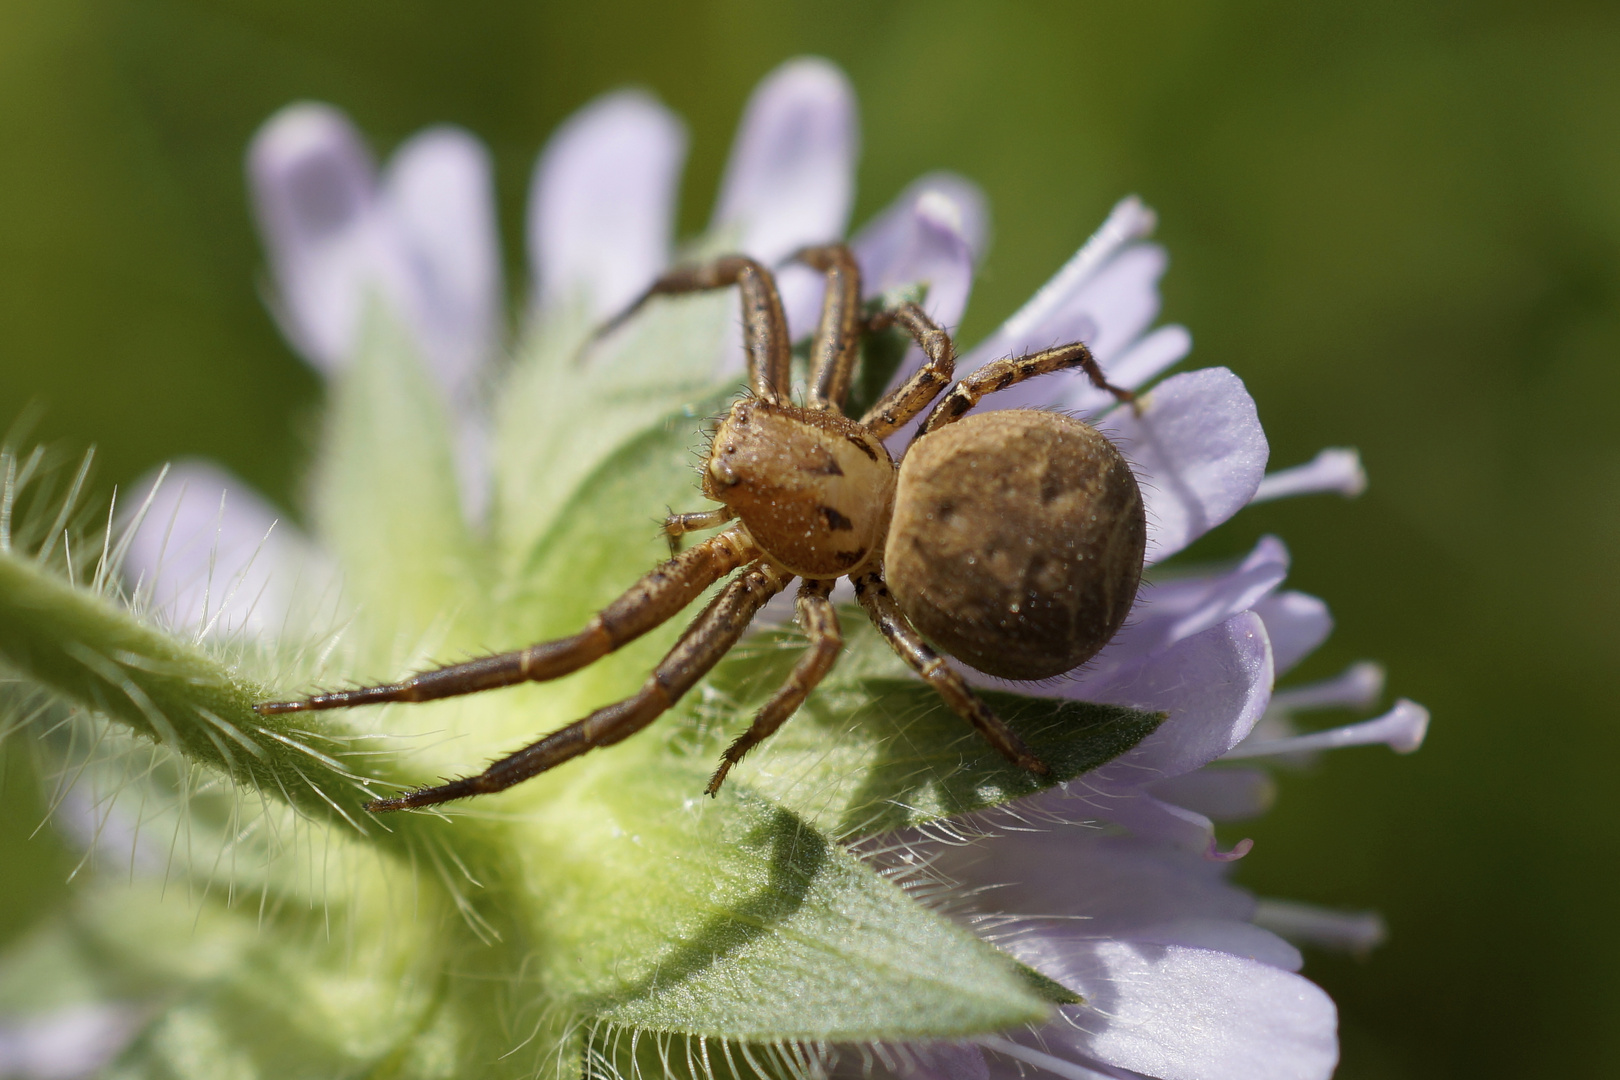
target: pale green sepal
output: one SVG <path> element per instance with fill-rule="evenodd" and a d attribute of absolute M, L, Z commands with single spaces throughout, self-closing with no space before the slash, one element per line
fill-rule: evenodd
<path fill-rule="evenodd" d="M 312 483 L 317 534 L 341 565 L 346 599 L 359 613 L 360 647 L 352 659 L 357 670 L 378 670 L 418 661 L 424 645 L 438 650 L 461 647 L 483 632 L 485 585 L 474 568 L 481 563 L 476 542 L 465 520 L 455 465 L 454 424 L 441 389 L 433 382 L 409 334 L 379 301 L 369 304 L 360 344 L 347 368 L 332 381 L 322 449 Z"/>

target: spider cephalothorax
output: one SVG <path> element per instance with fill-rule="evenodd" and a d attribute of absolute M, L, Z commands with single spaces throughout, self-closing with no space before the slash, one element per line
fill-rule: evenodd
<path fill-rule="evenodd" d="M 1133 395 L 1109 384 L 1082 342 L 989 363 L 943 392 L 955 373 L 950 337 L 916 303 L 898 303 L 862 320 L 858 268 L 848 248 L 832 245 L 802 250 L 795 258 L 825 273 L 827 286 L 804 406 L 789 401 L 792 353 L 772 272 L 752 259 L 738 255 L 669 272 L 605 329 L 615 327 L 653 296 L 737 286 L 742 296 L 750 390 L 717 425 L 702 474 L 702 490 L 720 508 L 668 517 L 664 528 L 674 550 L 685 533 L 730 526 L 651 571 L 573 636 L 414 675 L 400 682 L 257 706 L 264 713 L 431 700 L 529 681 L 547 681 L 577 670 L 672 618 L 711 585 L 737 570 L 632 697 L 598 710 L 471 776 L 368 804 L 373 811 L 406 809 L 504 789 L 598 746 L 612 744 L 642 729 L 674 704 L 735 645 L 764 604 L 798 576 L 797 614 L 810 643 L 789 676 L 724 755 L 706 791 L 715 794 L 732 766 L 789 718 L 833 665 L 843 642 L 830 594 L 837 579 L 848 576 L 865 611 L 896 652 L 1005 757 L 1038 774 L 1048 770 L 930 644 L 991 676 L 1040 680 L 1073 669 L 1101 649 L 1122 624 L 1137 591 L 1145 544 L 1145 512 L 1134 476 L 1110 441 L 1082 422 L 1058 413 L 1013 409 L 963 418 L 984 396 L 1039 375 L 1075 367 L 1123 402 Z M 923 349 L 927 363 L 856 421 L 843 415 L 862 333 L 894 325 L 905 329 Z M 882 441 L 933 405 L 897 467 Z"/>

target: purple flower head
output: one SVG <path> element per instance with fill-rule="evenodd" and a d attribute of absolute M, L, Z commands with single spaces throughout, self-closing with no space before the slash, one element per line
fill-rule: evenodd
<path fill-rule="evenodd" d="M 1267 772 L 1235 759 L 1297 762 L 1321 750 L 1380 741 L 1404 753 L 1420 745 L 1428 714 L 1404 700 L 1383 717 L 1327 732 L 1298 734 L 1294 717 L 1311 709 L 1371 706 L 1383 689 L 1377 668 L 1360 664 L 1338 679 L 1273 692 L 1274 681 L 1325 640 L 1332 622 L 1321 600 L 1285 589 L 1289 552 L 1271 536 L 1233 566 L 1178 568 L 1165 562 L 1253 501 L 1331 491 L 1354 496 L 1366 483 L 1354 451 L 1337 449 L 1267 476 L 1268 448 L 1254 402 L 1236 373 L 1213 367 L 1164 376 L 1192 347 L 1185 328 L 1156 325 L 1167 253 L 1151 241 L 1154 213 L 1133 197 L 1119 202 L 1099 229 L 1033 298 L 985 340 L 963 351 L 958 376 L 996 358 L 1083 339 L 1114 384 L 1140 391 L 1139 408 L 1119 407 L 1078 373 L 1047 376 L 987 399 L 985 408 L 1058 408 L 1091 421 L 1121 447 L 1141 482 L 1148 520 L 1147 575 L 1125 628 L 1087 665 L 1047 684 L 1011 684 L 967 672 L 981 686 L 1167 713 L 1155 732 L 1106 765 L 1000 813 L 865 843 L 864 854 L 944 884 L 953 915 L 1078 997 L 1042 1029 L 905 1049 L 897 1071 L 966 1080 L 1041 1070 L 1069 1078 L 1149 1076 L 1169 1080 L 1275 1080 L 1329 1076 L 1337 1059 L 1336 1012 L 1327 995 L 1300 975 L 1297 942 L 1365 949 L 1381 936 L 1377 920 L 1256 898 L 1227 879 L 1250 843 L 1219 849 L 1213 823 L 1264 813 L 1273 794 Z M 270 264 L 270 305 L 291 345 L 320 372 L 334 374 L 355 361 L 369 304 L 382 304 L 407 332 L 459 424 L 457 468 L 469 519 L 482 520 L 498 469 L 485 386 L 505 328 L 488 153 L 460 129 L 431 128 L 405 143 L 379 172 L 353 124 L 328 105 L 297 104 L 266 122 L 249 152 L 249 181 Z M 586 327 L 621 309 L 675 259 L 674 206 L 687 141 L 681 122 L 647 94 L 625 91 L 597 98 L 564 123 L 541 152 L 529 191 L 527 324 L 535 337 L 563 324 Z M 197 637 L 228 632 L 273 639 L 309 593 L 333 597 L 331 560 L 243 485 L 210 466 L 184 466 L 149 488 L 125 570 L 154 610 Z M 801 58 L 774 70 L 749 99 L 702 251 L 739 250 L 776 264 L 801 247 L 845 236 L 858 143 L 855 101 L 845 76 L 825 61 Z M 851 237 L 869 297 L 923 285 L 927 311 L 949 329 L 959 325 L 990 230 L 984 198 L 972 182 L 945 173 L 925 175 Z M 796 265 L 780 274 L 786 310 L 796 337 L 814 327 L 822 282 Z M 740 349 L 720 340 L 711 375 L 740 372 Z M 913 348 L 893 377 L 897 384 L 922 361 Z M 908 428 L 891 437 L 898 452 L 914 434 Z"/>

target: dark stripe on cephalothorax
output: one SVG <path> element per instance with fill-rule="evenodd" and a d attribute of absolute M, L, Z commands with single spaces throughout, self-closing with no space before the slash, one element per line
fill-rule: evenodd
<path fill-rule="evenodd" d="M 861 438 L 853 434 L 846 434 L 845 438 L 856 447 L 870 459 L 875 462 L 879 460 L 877 452 Z"/>
<path fill-rule="evenodd" d="M 828 506 L 820 506 L 819 511 L 825 519 L 829 530 L 836 531 L 847 531 L 853 529 L 853 522 L 833 508 Z"/>

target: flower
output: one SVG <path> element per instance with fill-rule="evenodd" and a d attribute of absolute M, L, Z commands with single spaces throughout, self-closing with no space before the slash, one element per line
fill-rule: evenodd
<path fill-rule="evenodd" d="M 649 562 L 651 498 L 691 499 L 686 431 L 734 389 L 741 365 L 731 297 L 706 295 L 658 305 L 581 358 L 586 336 L 672 262 L 674 189 L 686 145 L 682 125 L 649 95 L 622 91 L 590 103 L 552 136 L 535 168 L 527 233 L 532 283 L 511 365 L 501 370 L 504 317 L 488 155 L 469 133 L 440 127 L 412 137 L 379 172 L 349 120 L 328 105 L 294 104 L 267 122 L 249 152 L 249 176 L 269 258 L 272 309 L 294 349 L 332 380 L 333 401 L 306 534 L 212 464 L 182 463 L 144 484 L 103 564 L 121 564 L 140 625 L 86 606 L 77 635 L 57 634 L 58 667 L 36 641 L 0 637 L 0 653 L 44 686 L 184 752 L 132 770 L 132 748 L 59 747 L 60 758 L 106 786 L 65 805 L 88 850 L 150 867 L 155 836 L 185 834 L 168 859 L 202 892 L 194 942 L 111 917 L 99 893 L 74 925 L 180 1002 L 146 1026 L 136 1067 L 228 1059 L 248 1069 L 392 1067 L 426 1077 L 499 1058 L 514 1071 L 621 1072 L 653 1043 L 669 1068 L 673 1032 L 710 1068 L 708 1043 L 822 1065 L 843 1041 L 899 1048 L 895 1069 L 975 1077 L 1033 1064 L 1065 1076 L 1326 1077 L 1336 1058 L 1335 1011 L 1283 937 L 1364 948 L 1378 936 L 1376 921 L 1253 898 L 1224 879 L 1248 843 L 1219 851 L 1212 821 L 1255 815 L 1270 797 L 1265 773 L 1222 759 L 1300 755 L 1361 741 L 1415 750 L 1426 717 L 1416 705 L 1332 733 L 1294 734 L 1293 715 L 1323 705 L 1370 704 L 1382 687 L 1373 669 L 1272 695 L 1273 678 L 1318 645 L 1331 625 L 1320 600 L 1280 590 L 1289 556 L 1272 537 L 1236 566 L 1172 574 L 1155 568 L 1254 499 L 1359 487 L 1361 468 L 1350 451 L 1265 477 L 1268 451 L 1253 402 L 1234 373 L 1211 368 L 1165 377 L 1125 411 L 1078 377 L 1050 376 L 989 399 L 985 407 L 1056 406 L 1096 420 L 1138 469 L 1149 514 L 1149 574 L 1127 627 L 1085 669 L 1034 689 L 1036 714 L 1071 718 L 1078 765 L 1067 782 L 1011 803 L 1031 782 L 964 743 L 871 635 L 853 634 L 836 674 L 718 804 L 695 802 L 686 782 L 766 683 L 782 634 L 760 633 L 663 730 L 525 785 L 492 808 L 392 819 L 385 833 L 353 809 L 380 784 L 468 765 L 612 695 L 670 640 L 656 635 L 565 682 L 307 728 L 261 726 L 242 710 L 256 684 L 298 685 L 408 667 L 441 653 L 567 633 Z M 768 262 L 845 234 L 857 143 L 854 98 L 842 74 L 822 60 L 796 60 L 770 74 L 748 104 L 708 234 L 687 255 L 739 249 Z M 960 365 L 1082 338 L 1117 385 L 1144 388 L 1191 349 L 1184 328 L 1153 327 L 1165 257 L 1143 204 L 1127 198 L 1059 274 Z M 966 179 L 925 175 L 851 239 L 870 296 L 917 288 L 937 322 L 958 324 L 989 234 L 983 198 Z M 317 906 L 337 930 L 250 948 L 238 905 L 209 896 L 251 890 L 282 925 Z M 890 888 L 882 874 L 937 890 L 953 915 L 1052 982 L 1038 995 L 992 951 Z M 789 266 L 780 283 L 796 337 L 816 321 L 819 279 Z M 247 1000 L 309 1043 L 267 1038 L 239 1019 Z M 199 759 L 257 787 L 257 801 L 198 774 Z M 53 589 L 0 562 L 0 590 Z M 1053 997 L 1067 1002 L 1033 1038 L 1006 1033 L 1047 1014 Z M 292 988 L 271 1008 L 257 995 L 268 977 Z M 975 676 L 989 692 L 1033 689 Z M 892 380 L 921 362 L 910 349 Z"/>

